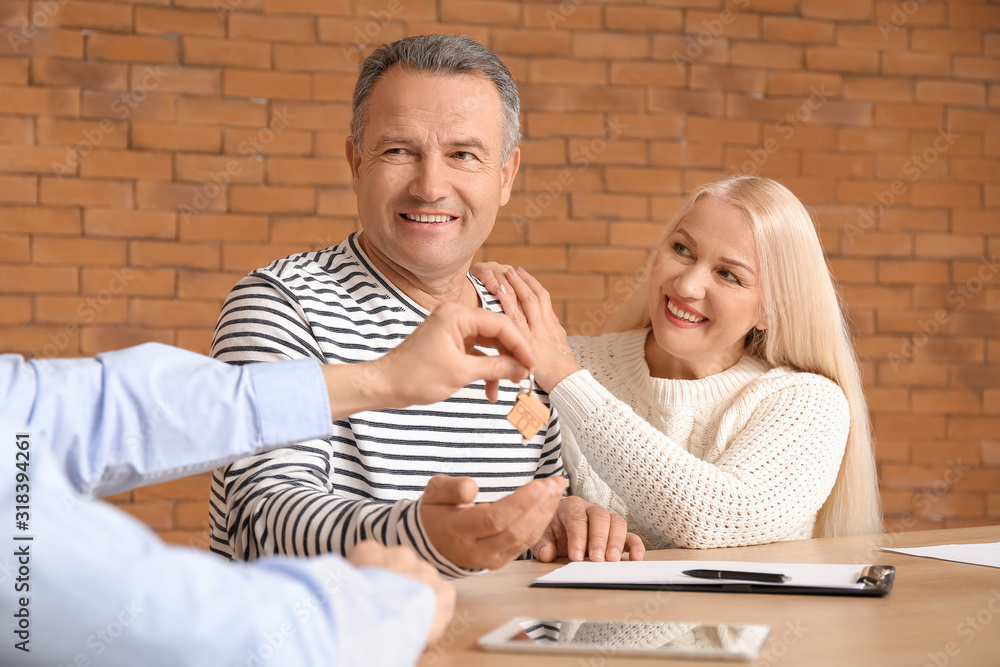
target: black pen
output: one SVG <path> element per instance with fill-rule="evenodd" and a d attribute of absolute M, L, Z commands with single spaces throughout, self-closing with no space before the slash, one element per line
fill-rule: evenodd
<path fill-rule="evenodd" d="M 790 577 L 780 574 L 733 571 L 697 569 L 684 571 L 682 573 L 688 576 L 704 579 L 721 579 L 744 580 L 768 583 L 782 583 L 787 581 Z"/>

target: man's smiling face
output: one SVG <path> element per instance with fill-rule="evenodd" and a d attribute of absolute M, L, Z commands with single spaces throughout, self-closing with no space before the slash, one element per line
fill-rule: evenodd
<path fill-rule="evenodd" d="M 520 159 L 516 148 L 504 163 L 502 153 L 505 118 L 499 94 L 491 80 L 481 75 L 437 75 L 395 67 L 376 83 L 369 101 L 361 151 L 348 139 L 347 149 L 364 237 L 395 269 L 424 278 L 438 279 L 465 273 L 474 255 L 490 234 L 499 208 L 507 202 Z"/>

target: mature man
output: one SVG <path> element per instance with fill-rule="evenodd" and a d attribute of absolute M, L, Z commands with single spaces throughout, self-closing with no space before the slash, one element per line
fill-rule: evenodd
<path fill-rule="evenodd" d="M 331 249 L 289 256 L 247 276 L 232 290 L 220 316 L 211 353 L 230 364 L 307 357 L 336 365 L 374 359 L 396 346 L 434 309 L 445 302 L 500 311 L 499 302 L 467 274 L 474 254 L 489 236 L 499 207 L 507 202 L 520 161 L 517 89 L 509 71 L 496 56 L 468 37 L 429 34 L 383 45 L 365 60 L 354 94 L 351 134 L 346 143 L 362 230 Z M 334 423 L 335 435 L 238 462 L 215 473 L 211 502 L 212 550 L 232 558 L 251 559 L 276 552 L 298 555 L 348 551 L 356 541 L 371 537 L 388 545 L 409 544 L 443 573 L 457 577 L 478 569 L 500 567 L 533 546 L 537 556 L 550 561 L 558 553 L 581 559 L 586 546 L 592 560 L 618 560 L 624 547 L 641 558 L 642 544 L 627 532 L 623 519 L 573 497 L 560 502 L 565 485 L 559 453 L 560 435 L 556 417 L 526 444 L 506 418 L 518 389 L 507 383 L 495 404 L 485 401 L 475 384 L 464 388 L 449 399 L 427 408 L 362 412 Z M 537 494 L 527 511 L 516 510 L 530 494 Z"/>
<path fill-rule="evenodd" d="M 445 304 L 393 352 L 370 364 L 320 365 L 309 359 L 236 368 L 177 348 L 150 344 L 85 359 L 28 361 L 16 355 L 0 355 L 0 437 L 9 456 L 8 472 L 0 477 L 0 511 L 17 530 L 0 565 L 0 606 L 4 618 L 0 665 L 99 665 L 110 667 L 269 665 L 413 665 L 426 643 L 440 637 L 452 615 L 456 592 L 431 565 L 405 547 L 387 548 L 371 540 L 358 544 L 346 561 L 336 554 L 312 559 L 276 558 L 232 565 L 199 550 L 165 545 L 140 521 L 92 498 L 211 469 L 219 464 L 308 437 L 327 437 L 332 431 L 331 418 L 379 407 L 398 407 L 441 400 L 475 378 L 485 378 L 491 394 L 498 378 L 521 379 L 534 361 L 528 344 L 504 316 Z M 486 357 L 468 353 L 471 346 L 488 339 L 510 354 Z M 366 384 L 364 393 L 353 390 L 358 378 Z"/>

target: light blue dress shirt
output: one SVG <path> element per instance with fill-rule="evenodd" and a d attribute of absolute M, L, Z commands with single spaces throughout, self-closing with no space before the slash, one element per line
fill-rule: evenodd
<path fill-rule="evenodd" d="M 338 556 L 263 559 L 253 564 L 229 563 L 203 550 L 166 545 L 138 519 L 93 498 L 205 471 L 279 445 L 331 434 L 329 403 L 319 366 L 310 360 L 233 367 L 195 354 L 154 343 L 86 359 L 27 362 L 15 354 L 0 357 L 0 665 L 231 667 L 394 665 L 413 664 L 421 653 L 436 606 L 431 587 L 383 569 L 353 567 Z"/>

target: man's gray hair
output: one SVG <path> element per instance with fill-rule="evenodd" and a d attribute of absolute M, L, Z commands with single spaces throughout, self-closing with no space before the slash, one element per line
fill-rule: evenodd
<path fill-rule="evenodd" d="M 517 86 L 507 66 L 494 54 L 478 42 L 465 35 L 432 34 L 409 37 L 382 45 L 364 60 L 353 95 L 352 116 L 350 127 L 352 140 L 360 150 L 363 145 L 363 134 L 368 120 L 368 104 L 375 84 L 395 65 L 417 71 L 449 75 L 482 73 L 494 83 L 499 94 L 505 117 L 502 159 L 504 163 L 520 141 L 519 113 L 520 109 Z"/>

